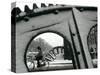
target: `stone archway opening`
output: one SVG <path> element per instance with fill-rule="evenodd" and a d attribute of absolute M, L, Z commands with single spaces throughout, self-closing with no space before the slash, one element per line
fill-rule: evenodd
<path fill-rule="evenodd" d="M 98 56 L 97 51 L 97 24 L 91 27 L 87 37 L 87 42 L 89 51 L 92 61 L 93 67 L 96 68 L 97 68 L 97 59 L 98 61 L 97 54 Z"/>
<path fill-rule="evenodd" d="M 25 63 L 27 67 L 28 71 L 32 71 L 45 70 L 52 70 L 67 69 L 73 69 L 74 67 L 73 58 L 72 49 L 70 44 L 66 39 L 66 38 L 61 35 L 57 33 L 51 32 L 46 32 L 39 34 L 32 39 L 29 44 L 25 53 L 26 53 L 25 56 Z M 41 63 L 41 66 L 38 67 L 39 63 Z M 37 57 L 40 58 L 38 61 Z"/>

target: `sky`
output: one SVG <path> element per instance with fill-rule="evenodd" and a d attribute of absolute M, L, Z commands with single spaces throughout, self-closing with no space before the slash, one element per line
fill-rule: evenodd
<path fill-rule="evenodd" d="M 41 34 L 34 39 L 35 40 L 39 38 L 42 38 L 43 39 L 49 44 L 53 47 L 59 46 L 63 46 L 63 39 L 60 35 L 53 33 L 47 32 L 49 33 L 45 33 Z"/>

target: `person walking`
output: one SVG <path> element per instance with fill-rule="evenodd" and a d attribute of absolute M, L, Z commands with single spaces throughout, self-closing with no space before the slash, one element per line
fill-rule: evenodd
<path fill-rule="evenodd" d="M 38 54 L 36 56 L 37 63 L 37 67 L 41 67 L 41 63 L 43 59 L 43 53 L 41 49 L 42 48 L 38 46 L 37 48 L 38 50 Z"/>

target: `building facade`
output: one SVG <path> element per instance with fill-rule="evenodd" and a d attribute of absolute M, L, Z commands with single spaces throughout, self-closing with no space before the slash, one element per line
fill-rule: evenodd
<path fill-rule="evenodd" d="M 11 13 L 12 25 L 12 64 L 14 65 L 11 67 L 15 69 L 11 71 L 18 72 L 26 72 L 30 71 L 26 61 L 27 59 L 27 55 L 28 49 L 30 45 L 36 36 L 46 33 L 53 33 L 57 34 L 63 38 L 64 42 L 64 46 L 59 48 L 64 49 L 64 59 L 72 59 L 73 67 L 73 69 L 79 69 L 96 68 L 97 66 L 97 27 L 97 7 L 93 7 L 77 6 L 58 5 L 49 4 L 47 7 L 44 3 L 41 3 L 41 8 L 38 8 L 36 4 L 34 2 L 32 11 L 27 5 L 24 6 L 25 10 L 23 11 L 20 10 L 20 8 L 16 7 L 13 8 Z M 51 62 L 47 61 L 46 65 L 47 64 L 48 65 L 48 63 L 52 65 L 53 61 Z M 48 67 L 47 65 L 45 69 L 39 69 L 40 71 L 43 70 L 47 70 Z M 53 49 L 58 49 L 59 47 L 55 48 Z M 15 4 L 17 3 L 12 3 Z M 62 67 L 63 69 L 63 64 Z M 34 71 L 33 69 L 32 71 Z M 59 70 L 59 67 L 58 68 Z"/>

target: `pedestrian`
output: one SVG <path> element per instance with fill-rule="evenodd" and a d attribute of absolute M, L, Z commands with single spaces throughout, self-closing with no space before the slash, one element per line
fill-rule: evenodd
<path fill-rule="evenodd" d="M 37 47 L 38 50 L 38 54 L 36 56 L 37 63 L 37 67 L 41 67 L 41 63 L 43 59 L 43 53 L 40 47 L 40 46 Z"/>

